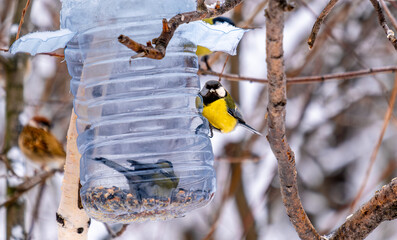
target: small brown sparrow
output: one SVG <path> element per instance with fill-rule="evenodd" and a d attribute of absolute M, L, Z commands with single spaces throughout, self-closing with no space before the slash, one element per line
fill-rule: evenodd
<path fill-rule="evenodd" d="M 25 156 L 33 162 L 42 166 L 43 167 L 47 167 L 56 164 L 56 168 L 62 168 L 65 162 L 66 154 L 62 145 L 50 131 L 50 122 L 47 118 L 40 116 L 34 116 L 23 129 L 19 136 L 18 143 L 19 147 Z"/>

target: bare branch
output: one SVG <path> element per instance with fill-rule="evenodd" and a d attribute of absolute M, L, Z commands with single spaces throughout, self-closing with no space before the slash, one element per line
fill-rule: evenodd
<path fill-rule="evenodd" d="M 284 15 L 283 8 L 286 4 L 285 0 L 270 0 L 268 8 L 265 13 L 266 17 L 266 59 L 268 71 L 269 86 L 268 87 L 269 98 L 268 109 L 268 140 L 271 148 L 278 162 L 278 170 L 279 174 L 282 199 L 288 215 L 300 238 L 303 239 L 322 239 L 314 228 L 304 210 L 298 193 L 297 180 L 297 174 L 295 166 L 295 159 L 294 154 L 287 142 L 285 129 L 286 103 L 286 80 L 284 71 L 283 42 Z"/>
<path fill-rule="evenodd" d="M 28 238 L 31 239 L 33 238 L 33 232 L 35 225 L 36 222 L 38 218 L 39 214 L 40 204 L 42 201 L 42 197 L 44 192 L 45 186 L 45 182 L 42 182 L 40 185 L 39 191 L 37 196 L 33 212 L 33 215 L 31 221 L 30 229 L 28 233 Z"/>
<path fill-rule="evenodd" d="M 49 171 L 41 173 L 30 178 L 29 178 L 19 185 L 15 187 L 16 192 L 7 200 L 4 202 L 0 204 L 0 208 L 4 206 L 7 207 L 19 199 L 23 194 L 31 189 L 37 185 L 41 183 L 44 183 L 46 179 L 54 175 L 54 173 L 60 170 L 53 169 Z"/>
<path fill-rule="evenodd" d="M 324 20 L 336 4 L 339 1 L 337 0 L 330 0 L 317 19 L 313 26 L 312 31 L 307 42 L 309 46 L 310 49 L 312 49 L 318 33 L 320 27 Z"/>
<path fill-rule="evenodd" d="M 232 9 L 244 0 L 226 0 L 222 6 L 217 5 L 214 9 L 209 9 L 205 7 L 204 1 L 199 1 L 197 11 L 189 12 L 178 14 L 167 21 L 167 19 L 163 19 L 163 29 L 161 35 L 157 38 L 153 39 L 152 42 L 148 42 L 146 46 L 135 41 L 124 35 L 120 35 L 118 38 L 119 42 L 131 49 L 138 54 L 131 58 L 144 57 L 155 59 L 162 59 L 165 55 L 167 46 L 169 42 L 173 36 L 176 30 L 181 24 L 221 15 Z M 153 43 L 155 47 L 152 46 Z"/>
<path fill-rule="evenodd" d="M 238 25 L 239 27 L 244 28 L 250 27 L 256 16 L 261 12 L 263 12 L 264 7 L 267 5 L 269 0 L 263 0 L 262 2 L 258 4 L 253 12 L 249 18 L 242 23 Z"/>
<path fill-rule="evenodd" d="M 389 221 L 397 218 L 397 178 L 395 178 L 387 185 L 382 187 L 382 189 L 376 192 L 374 196 L 358 210 L 352 215 L 348 217 L 345 223 L 337 229 L 335 233 L 329 238 L 330 240 L 351 239 L 363 239 L 383 221 Z"/>
<path fill-rule="evenodd" d="M 332 74 L 328 74 L 316 76 L 288 77 L 286 78 L 287 84 L 305 84 L 318 82 L 322 82 L 330 80 L 339 80 L 337 79 L 343 80 L 356 78 L 364 76 L 373 75 L 380 73 L 393 73 L 397 71 L 397 66 L 388 66 L 386 67 L 372 68 L 355 71 L 340 73 Z M 247 81 L 266 84 L 268 83 L 268 79 L 258 78 L 247 77 L 231 74 L 222 74 L 217 72 L 206 70 L 200 69 L 198 72 L 199 75 L 204 75 L 221 76 L 226 79 L 230 81 Z"/>
<path fill-rule="evenodd" d="M 379 23 L 382 27 L 387 37 L 397 51 L 397 40 L 394 35 L 394 31 L 390 30 L 386 22 L 385 17 L 383 13 L 379 3 L 378 0 L 370 0 L 378 16 L 378 19 Z"/>
<path fill-rule="evenodd" d="M 380 4 L 381 4 L 383 9 L 385 10 L 386 14 L 391 22 L 391 23 L 393 26 L 396 31 L 397 29 L 397 22 L 396 20 L 390 11 L 390 10 L 386 4 L 385 4 L 384 0 L 380 0 Z"/>
<path fill-rule="evenodd" d="M 4 155 L 0 155 L 0 161 L 4 163 L 6 168 L 7 168 L 8 172 L 9 170 L 12 175 L 17 177 L 20 178 L 20 176 L 18 176 L 15 172 L 12 167 L 9 159 Z"/>
<path fill-rule="evenodd" d="M 378 151 L 379 151 L 387 127 L 392 116 L 393 111 L 396 98 L 397 94 L 397 75 L 396 73 L 394 81 L 394 85 L 391 97 L 390 96 L 389 106 L 386 113 L 385 114 L 383 125 L 376 145 L 371 155 L 370 162 L 365 174 L 364 179 L 355 198 L 351 204 L 350 207 L 350 211 L 352 211 L 360 199 L 363 192 L 367 184 L 371 171 L 376 159 Z"/>
<path fill-rule="evenodd" d="M 116 238 L 122 235 L 126 230 L 128 226 L 128 224 L 123 224 L 120 230 L 116 232 L 113 231 L 107 223 L 104 223 L 106 229 L 111 236 L 112 238 Z"/>
<path fill-rule="evenodd" d="M 30 0 L 27 0 L 27 2 L 22 12 L 22 15 L 20 19 L 20 23 L 19 24 L 17 33 L 15 41 L 16 40 L 19 38 L 19 37 L 23 22 L 24 22 L 24 18 L 26 14 L 27 10 L 27 8 L 28 8 L 30 4 Z"/>

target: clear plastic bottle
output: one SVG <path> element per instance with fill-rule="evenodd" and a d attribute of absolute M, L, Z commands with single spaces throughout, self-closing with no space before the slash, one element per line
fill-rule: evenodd
<path fill-rule="evenodd" d="M 196 10 L 196 0 L 122 0 L 118 1 L 98 0 L 62 0 L 61 25 L 79 33 L 67 46 L 65 54 L 69 72 L 72 77 L 71 90 L 74 96 L 74 107 L 77 115 L 78 147 L 81 154 L 81 180 L 82 187 L 80 193 L 84 208 L 90 216 L 99 221 L 124 223 L 154 219 L 164 219 L 182 216 L 189 211 L 205 205 L 212 199 L 215 191 L 215 173 L 213 167 L 213 154 L 208 132 L 208 123 L 200 114 L 201 109 L 197 105 L 199 86 L 197 72 L 198 62 L 194 46 L 184 39 L 179 38 L 177 31 L 167 49 L 166 57 L 160 61 L 146 58 L 130 59 L 135 53 L 118 42 L 117 38 L 121 34 L 127 35 L 139 42 L 143 43 L 158 36 L 162 28 L 162 18 L 169 18 L 179 13 Z"/>

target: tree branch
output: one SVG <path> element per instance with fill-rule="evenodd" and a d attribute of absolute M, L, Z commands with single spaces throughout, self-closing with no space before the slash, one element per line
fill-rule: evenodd
<path fill-rule="evenodd" d="M 22 13 L 19 24 L 17 33 L 15 41 L 16 40 L 19 38 L 23 22 L 24 22 L 25 14 L 26 16 L 27 8 L 28 8 L 30 4 L 30 0 L 27 0 L 26 4 L 22 12 Z"/>
<path fill-rule="evenodd" d="M 397 178 L 395 178 L 387 185 L 382 187 L 382 189 L 376 192 L 374 196 L 358 210 L 354 214 L 347 218 L 346 222 L 340 227 L 335 231 L 329 239 L 331 240 L 352 239 L 358 240 L 359 239 L 363 239 L 383 221 L 389 221 L 397 218 Z"/>
<path fill-rule="evenodd" d="M 370 163 L 367 169 L 362 183 L 356 196 L 352 202 L 350 208 L 351 213 L 355 207 L 357 203 L 360 199 L 363 193 L 369 179 L 370 174 L 376 160 L 377 155 L 383 140 L 383 138 L 390 120 L 392 116 L 395 102 L 397 94 L 397 74 L 395 74 L 394 85 L 393 89 L 392 94 L 389 101 L 388 108 L 385 114 L 382 128 L 378 138 L 378 140 L 371 155 L 370 162 Z"/>
<path fill-rule="evenodd" d="M 288 85 L 291 84 L 306 84 L 310 83 L 321 82 L 329 80 L 333 80 L 342 79 L 344 80 L 349 79 L 356 78 L 369 75 L 374 75 L 380 73 L 393 73 L 397 71 L 397 66 L 388 66 L 386 67 L 372 68 L 359 70 L 355 71 L 341 73 L 327 74 L 316 76 L 287 77 L 286 80 Z M 225 74 L 207 70 L 199 69 L 198 71 L 198 75 L 202 75 L 223 76 L 221 77 L 227 79 L 230 81 L 247 81 L 266 84 L 269 83 L 267 79 L 260 78 L 246 77 L 233 74 Z"/>
<path fill-rule="evenodd" d="M 167 21 L 167 19 L 163 19 L 163 29 L 161 34 L 159 37 L 147 42 L 146 46 L 135 41 L 124 35 L 120 35 L 118 38 L 119 42 L 131 49 L 138 54 L 131 58 L 145 57 L 155 59 L 162 59 L 165 55 L 167 46 L 169 42 L 173 36 L 176 30 L 181 24 L 199 20 L 206 18 L 210 18 L 221 15 L 227 12 L 232 9 L 244 0 L 226 0 L 223 5 L 218 5 L 213 9 L 208 9 L 205 5 L 203 0 L 198 1 L 197 7 L 197 11 L 189 12 L 178 14 Z M 154 48 L 152 44 L 156 45 Z"/>
<path fill-rule="evenodd" d="M 320 235 L 316 232 L 304 210 L 298 194 L 297 179 L 297 174 L 295 166 L 295 159 L 294 154 L 287 142 L 285 129 L 286 103 L 286 80 L 284 70 L 283 47 L 282 40 L 283 42 L 284 15 L 283 10 L 287 4 L 284 0 L 270 0 L 268 8 L 265 13 L 266 17 L 266 59 L 268 71 L 269 86 L 268 89 L 269 94 L 268 113 L 268 140 L 271 148 L 278 161 L 278 168 L 282 199 L 288 215 L 298 234 L 301 239 L 321 239 Z"/>
<path fill-rule="evenodd" d="M 107 231 L 112 238 L 116 238 L 122 235 L 126 230 L 129 224 L 123 224 L 121 228 L 116 232 L 113 231 L 110 226 L 106 223 L 104 223 L 104 225 Z"/>
<path fill-rule="evenodd" d="M 19 185 L 15 187 L 15 192 L 9 199 L 4 202 L 0 204 L 0 208 L 4 206 L 7 207 L 14 203 L 16 201 L 26 192 L 30 190 L 37 185 L 41 183 L 44 183 L 47 178 L 49 178 L 55 174 L 58 170 L 57 169 L 53 169 L 47 172 L 43 172 L 39 174 L 27 179 L 22 183 Z"/>
<path fill-rule="evenodd" d="M 397 51 L 397 40 L 394 35 L 394 31 L 390 30 L 386 22 L 385 17 L 378 1 L 379 0 L 370 0 L 378 16 L 378 19 L 379 23 L 382 27 L 388 39 L 392 44 Z"/>
<path fill-rule="evenodd" d="M 388 7 L 384 1 L 385 0 L 380 0 L 380 5 L 381 3 L 382 7 L 386 13 L 386 14 L 391 22 L 391 23 L 395 30 L 397 30 L 397 22 L 396 20 L 390 11 Z"/>
<path fill-rule="evenodd" d="M 311 33 L 307 42 L 309 46 L 309 49 L 312 49 L 318 33 L 320 27 L 324 20 L 336 4 L 339 1 L 337 0 L 330 0 L 329 2 L 320 14 L 317 19 L 313 26 Z"/>

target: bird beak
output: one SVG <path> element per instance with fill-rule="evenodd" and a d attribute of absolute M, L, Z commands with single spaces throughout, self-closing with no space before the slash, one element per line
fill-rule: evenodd
<path fill-rule="evenodd" d="M 214 89 L 210 89 L 209 92 L 214 93 L 216 91 Z"/>

